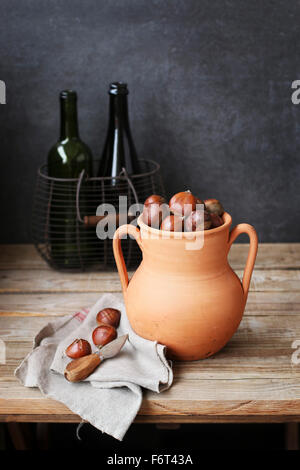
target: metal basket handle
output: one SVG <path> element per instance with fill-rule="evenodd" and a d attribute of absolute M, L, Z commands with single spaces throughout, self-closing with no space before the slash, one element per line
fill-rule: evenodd
<path fill-rule="evenodd" d="M 78 180 L 76 190 L 76 210 L 77 220 L 82 223 L 84 223 L 84 221 L 81 217 L 79 205 L 80 191 L 82 182 L 85 172 L 85 170 L 83 169 L 80 174 Z"/>
<path fill-rule="evenodd" d="M 126 169 L 123 167 L 121 172 L 119 176 L 124 176 L 129 186 L 132 191 L 136 204 L 139 204 L 138 196 L 132 181 L 129 176 Z"/>
<path fill-rule="evenodd" d="M 80 212 L 79 202 L 80 200 L 80 193 L 82 181 L 84 177 L 85 173 L 85 170 L 83 169 L 80 174 L 78 180 L 76 190 L 76 210 L 77 220 L 83 224 L 84 224 L 84 219 L 82 219 Z M 133 194 L 136 204 L 139 204 L 138 196 L 132 181 L 129 176 L 125 168 L 123 167 L 119 175 L 120 177 L 124 177 L 124 178 L 127 182 Z"/>

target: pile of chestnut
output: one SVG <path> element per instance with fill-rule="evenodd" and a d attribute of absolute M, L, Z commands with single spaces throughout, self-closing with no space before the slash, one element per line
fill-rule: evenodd
<path fill-rule="evenodd" d="M 119 326 L 121 314 L 119 310 L 112 308 L 106 308 L 98 312 L 96 319 L 98 326 L 93 330 L 92 337 L 93 342 L 99 349 L 113 340 L 117 338 L 117 332 L 116 328 Z M 84 339 L 77 339 L 68 346 L 65 352 L 68 357 L 75 359 L 91 354 L 92 352 L 90 343 Z"/>
<path fill-rule="evenodd" d="M 149 196 L 144 203 L 144 207 L 142 217 L 144 223 L 153 228 L 160 229 L 165 231 L 182 232 L 184 231 L 191 232 L 203 229 L 207 230 L 221 226 L 224 223 L 222 217 L 224 209 L 221 203 L 216 199 L 210 199 L 202 200 L 195 196 L 189 191 L 184 191 L 176 194 L 171 198 L 168 205 L 162 196 L 156 195 Z M 199 204 L 204 204 L 204 211 L 196 208 Z"/>

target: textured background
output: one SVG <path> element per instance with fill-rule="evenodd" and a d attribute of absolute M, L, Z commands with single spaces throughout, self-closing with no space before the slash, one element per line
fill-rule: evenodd
<path fill-rule="evenodd" d="M 101 153 L 107 123 L 108 101 L 107 89 L 109 81 L 118 80 L 127 81 L 131 92 L 129 100 L 132 131 L 140 157 L 151 157 L 161 164 L 168 194 L 189 188 L 203 198 L 213 196 L 221 199 L 225 207 L 234 216 L 234 223 L 246 221 L 256 226 L 261 241 L 299 241 L 299 199 L 300 107 L 291 103 L 291 82 L 300 78 L 299 32 L 300 2 L 274 1 L 174 0 L 51 0 L 0 0 L 0 78 L 7 84 L 7 105 L 0 105 L 1 197 L 1 223 L 0 242 L 30 242 L 30 218 L 36 168 L 45 161 L 48 149 L 57 140 L 59 127 L 58 94 L 62 88 L 75 88 L 79 94 L 79 121 L 82 140 L 89 144 L 96 156 Z"/>

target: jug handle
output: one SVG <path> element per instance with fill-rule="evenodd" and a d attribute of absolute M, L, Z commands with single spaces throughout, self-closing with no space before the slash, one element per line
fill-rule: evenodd
<path fill-rule="evenodd" d="M 248 294 L 251 278 L 253 270 L 258 248 L 258 239 L 256 231 L 253 226 L 245 223 L 241 223 L 234 227 L 229 236 L 228 245 L 228 252 L 232 244 L 235 240 L 240 234 L 245 233 L 249 236 L 250 241 L 250 245 L 247 259 L 244 271 L 242 283 L 244 294 L 245 303 L 246 302 Z"/>
<path fill-rule="evenodd" d="M 122 237 L 128 234 L 133 236 L 138 244 L 142 251 L 142 245 L 140 231 L 136 226 L 128 224 L 120 226 L 115 232 L 113 239 L 113 250 L 116 263 L 121 283 L 122 290 L 125 297 L 127 289 L 129 283 L 128 274 L 124 259 L 121 245 L 121 241 Z"/>

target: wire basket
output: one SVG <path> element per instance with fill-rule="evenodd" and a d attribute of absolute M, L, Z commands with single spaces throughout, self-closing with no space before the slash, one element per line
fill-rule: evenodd
<path fill-rule="evenodd" d="M 142 203 L 151 194 L 158 194 L 165 195 L 163 184 L 160 172 L 160 166 L 152 160 L 139 160 L 143 173 L 129 177 L 124 168 L 118 177 L 88 177 L 83 170 L 78 178 L 54 178 L 48 176 L 47 165 L 41 166 L 38 171 L 36 189 L 33 208 L 32 229 L 33 241 L 39 253 L 51 267 L 61 270 L 71 270 L 75 271 L 115 269 L 115 265 L 112 247 L 112 238 L 99 239 L 96 233 L 96 227 L 101 217 L 95 216 L 97 208 L 100 204 L 113 204 L 118 215 L 119 196 L 126 196 L 126 205 L 122 209 L 122 219 L 117 216 L 116 227 L 122 223 L 129 223 L 136 217 L 131 216 L 129 210 L 132 204 Z M 124 258 L 128 268 L 135 268 L 141 262 L 141 253 L 134 239 L 128 238 L 124 244 Z"/>

